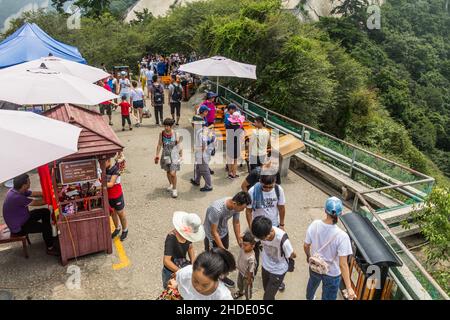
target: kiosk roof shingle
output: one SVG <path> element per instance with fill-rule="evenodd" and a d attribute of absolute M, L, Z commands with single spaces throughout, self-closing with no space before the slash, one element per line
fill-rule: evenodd
<path fill-rule="evenodd" d="M 55 107 L 43 113 L 43 115 L 53 119 L 65 122 L 82 128 L 78 142 L 78 152 L 63 159 L 78 159 L 84 157 L 107 155 L 112 155 L 122 150 L 123 146 L 117 136 L 109 125 L 105 121 L 102 115 L 98 113 L 75 105 L 63 104 Z"/>

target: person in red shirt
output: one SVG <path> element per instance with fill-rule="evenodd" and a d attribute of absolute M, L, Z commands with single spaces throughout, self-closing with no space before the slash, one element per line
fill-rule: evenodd
<path fill-rule="evenodd" d="M 119 106 L 121 108 L 122 126 L 122 131 L 125 131 L 125 122 L 127 122 L 129 127 L 129 130 L 132 130 L 131 122 L 130 117 L 130 112 L 131 106 L 129 102 L 128 103 L 127 98 L 126 96 L 122 96 L 121 99 L 122 100 L 120 104 L 116 105 Z"/>
<path fill-rule="evenodd" d="M 112 238 L 117 237 L 122 229 L 122 233 L 119 240 L 123 241 L 126 239 L 128 232 L 128 225 L 124 209 L 125 205 L 123 193 L 121 184 L 121 180 L 119 164 L 116 162 L 113 166 L 111 159 L 107 159 L 106 162 L 107 191 L 108 195 L 109 204 L 112 210 L 112 218 L 115 226 L 115 230 L 112 234 Z M 120 224 L 118 223 L 120 218 Z"/>
<path fill-rule="evenodd" d="M 106 101 L 99 104 L 100 109 L 100 113 L 103 115 L 105 115 L 105 110 L 109 120 L 109 125 L 113 125 L 112 120 L 112 114 L 111 101 Z M 106 78 L 105 80 L 101 81 L 99 81 L 98 85 L 103 87 L 104 89 L 109 91 L 112 92 L 112 90 L 110 86 L 108 85 L 107 80 Z"/>

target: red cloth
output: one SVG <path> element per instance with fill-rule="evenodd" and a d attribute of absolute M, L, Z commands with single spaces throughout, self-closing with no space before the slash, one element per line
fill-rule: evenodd
<path fill-rule="evenodd" d="M 116 199 L 122 195 L 123 193 L 122 187 L 121 184 L 116 184 L 112 187 L 107 189 L 108 197 L 108 199 Z"/>
<path fill-rule="evenodd" d="M 52 182 L 52 179 L 48 165 L 44 165 L 38 168 L 38 172 L 40 179 L 41 186 L 43 197 L 43 199 L 47 205 L 52 206 L 53 210 L 52 215 L 52 219 L 54 224 L 56 223 L 59 212 L 59 206 L 55 196 L 54 190 Z"/>
<path fill-rule="evenodd" d="M 121 115 L 126 116 L 130 115 L 130 110 L 129 112 L 130 107 L 130 104 L 126 101 L 122 101 L 119 105 L 121 108 Z"/>
<path fill-rule="evenodd" d="M 112 92 L 112 90 L 110 86 L 106 83 L 105 83 L 103 87 L 105 89 L 111 92 Z M 109 105 L 110 103 L 110 101 L 106 101 L 99 104 L 105 105 Z"/>

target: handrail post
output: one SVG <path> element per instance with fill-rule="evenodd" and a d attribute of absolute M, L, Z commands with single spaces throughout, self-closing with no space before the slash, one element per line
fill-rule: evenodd
<path fill-rule="evenodd" d="M 266 110 L 265 121 L 267 124 L 269 117 L 269 112 L 270 111 Z"/>
<path fill-rule="evenodd" d="M 353 148 L 352 159 L 351 165 L 349 173 L 350 178 L 354 179 L 354 166 L 356 158 L 356 150 L 357 149 Z"/>

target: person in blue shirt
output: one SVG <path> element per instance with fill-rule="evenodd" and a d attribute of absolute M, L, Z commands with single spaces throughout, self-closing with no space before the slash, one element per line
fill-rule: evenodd
<path fill-rule="evenodd" d="M 156 66 L 157 72 L 160 77 L 165 75 L 166 69 L 166 65 L 163 57 L 161 56 L 159 61 Z"/>

